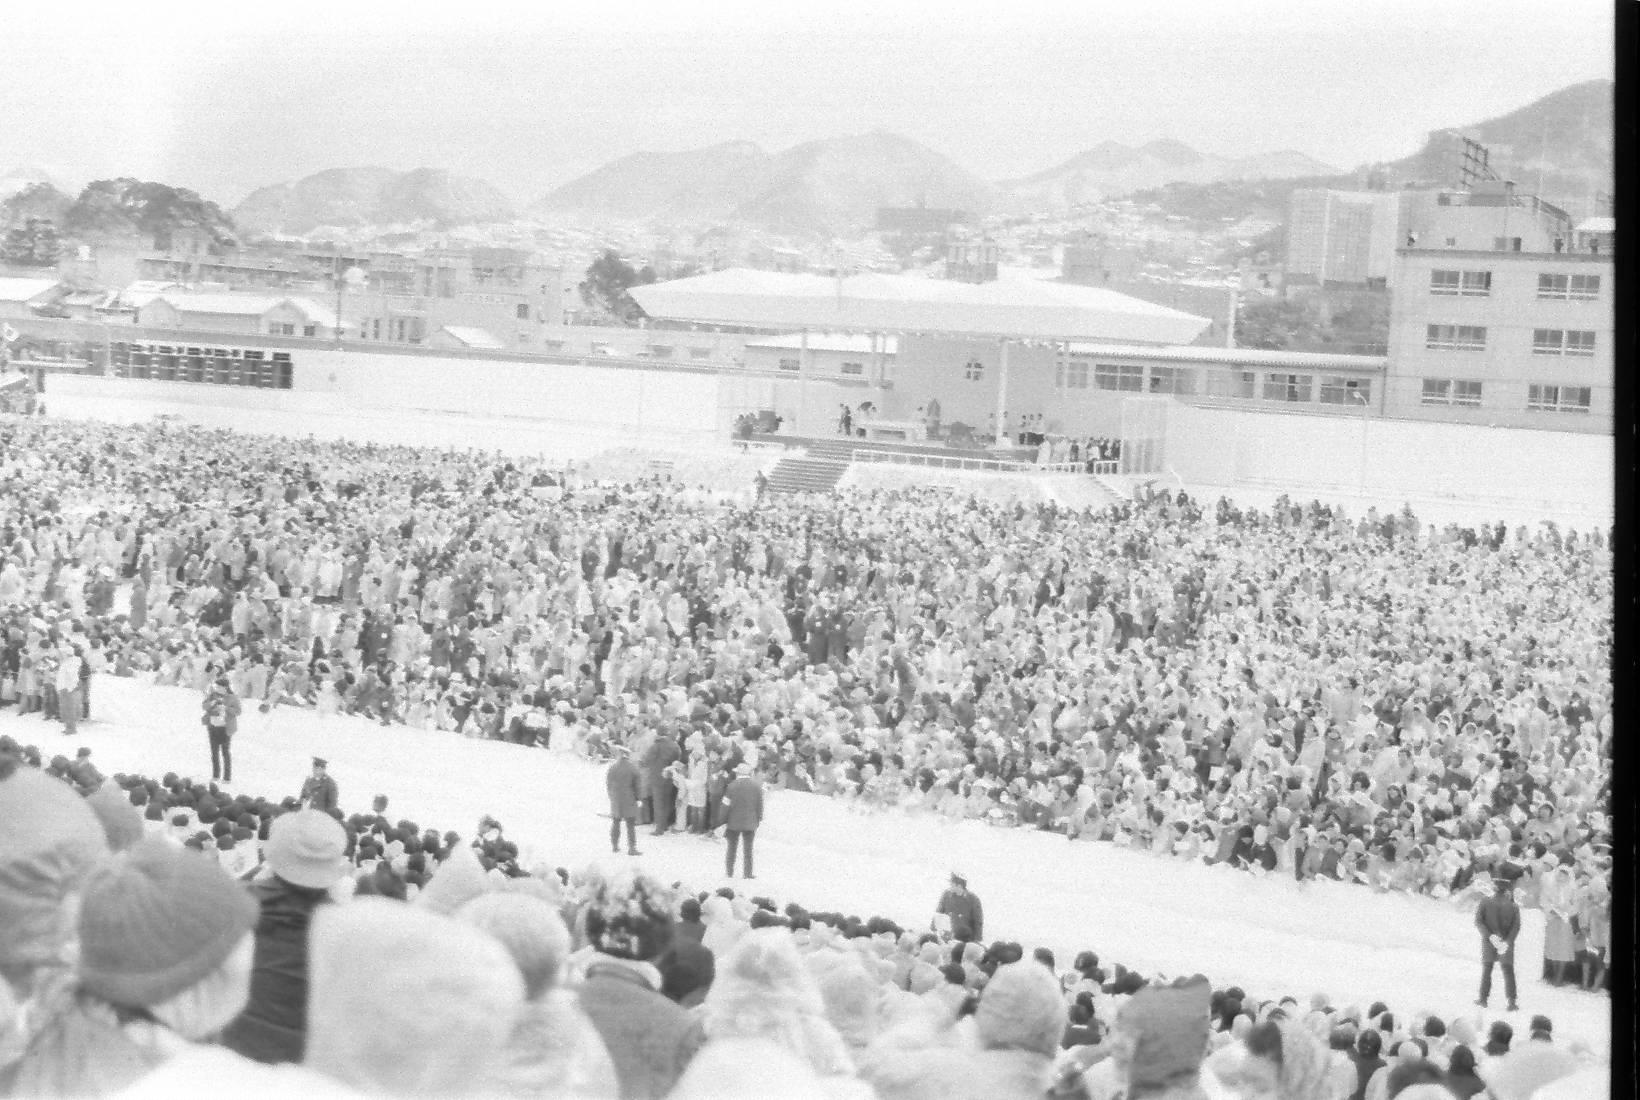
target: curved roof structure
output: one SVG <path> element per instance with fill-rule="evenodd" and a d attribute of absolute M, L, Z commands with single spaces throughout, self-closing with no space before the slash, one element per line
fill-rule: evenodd
<path fill-rule="evenodd" d="M 631 289 L 630 293 L 649 316 L 682 321 L 773 329 L 807 328 L 832 332 L 908 332 L 1058 340 L 1089 339 L 1151 344 L 1188 343 L 1212 322 L 1207 319 L 1107 290 L 1005 274 L 994 281 L 979 284 L 914 276 L 865 273 L 841 278 L 736 268 Z"/>

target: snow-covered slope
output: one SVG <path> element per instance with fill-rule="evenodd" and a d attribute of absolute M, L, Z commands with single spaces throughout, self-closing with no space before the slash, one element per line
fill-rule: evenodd
<path fill-rule="evenodd" d="M 1176 861 L 1055 835 L 890 812 L 863 816 L 835 800 L 791 792 L 771 792 L 757 848 L 756 891 L 816 908 L 883 915 L 914 926 L 926 921 L 951 869 L 959 866 L 985 903 L 987 936 L 1052 947 L 1062 961 L 1090 946 L 1108 960 L 1173 975 L 1201 970 L 1218 983 L 1236 982 L 1254 993 L 1300 996 L 1324 989 L 1339 1003 L 1384 1000 L 1402 1012 L 1433 1011 L 1447 1018 L 1470 1010 L 1478 976 L 1477 941 L 1470 914 L 1442 901 L 1325 883 L 1306 884 Z M 234 743 L 236 790 L 275 798 L 297 793 L 314 753 L 327 757 L 345 808 L 364 807 L 378 792 L 391 798 L 390 816 L 470 835 L 482 814 L 494 814 L 523 850 L 562 866 L 609 858 L 601 768 L 557 749 L 544 751 L 280 707 L 269 724 L 249 710 Z M 102 676 L 93 684 L 94 721 L 71 740 L 54 724 L 0 710 L 0 730 L 55 756 L 86 744 L 102 771 L 209 776 L 209 760 L 197 693 Z M 1533 981 L 1542 947 L 1542 916 L 1529 910 L 1520 944 L 1521 1030 L 1530 1012 L 1552 1016 L 1558 1037 L 1586 1037 L 1598 1052 L 1609 1051 L 1609 999 Z M 700 889 L 723 886 L 722 846 L 707 839 L 641 836 L 642 860 L 663 875 Z"/>

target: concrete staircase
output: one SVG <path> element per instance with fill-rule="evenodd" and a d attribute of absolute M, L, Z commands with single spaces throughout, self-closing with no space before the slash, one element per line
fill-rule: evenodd
<path fill-rule="evenodd" d="M 768 476 L 768 490 L 775 493 L 833 492 L 850 465 L 846 452 L 840 456 L 819 456 L 796 454 L 782 457 Z"/>

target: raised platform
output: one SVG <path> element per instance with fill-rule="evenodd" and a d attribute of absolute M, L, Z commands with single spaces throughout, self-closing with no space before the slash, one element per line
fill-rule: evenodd
<path fill-rule="evenodd" d="M 1037 453 L 1035 447 L 1012 447 L 1000 450 L 988 448 L 960 447 L 934 442 L 913 443 L 845 437 L 841 435 L 803 436 L 778 433 L 753 433 L 752 442 L 806 449 L 813 455 L 827 455 L 846 459 L 853 450 L 868 450 L 957 458 L 1034 462 Z"/>

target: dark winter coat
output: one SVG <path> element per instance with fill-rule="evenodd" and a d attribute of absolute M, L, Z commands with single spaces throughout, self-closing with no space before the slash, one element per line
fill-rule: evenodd
<path fill-rule="evenodd" d="M 639 774 L 637 768 L 628 757 L 622 756 L 613 763 L 606 774 L 606 787 L 609 795 L 611 816 L 617 820 L 636 819 L 639 813 Z"/>
<path fill-rule="evenodd" d="M 1520 911 L 1513 898 L 1505 895 L 1497 895 L 1481 901 L 1477 909 L 1475 919 L 1476 927 L 1486 936 L 1498 936 L 1512 943 L 1520 932 Z"/>
<path fill-rule="evenodd" d="M 593 961 L 579 994 L 580 1005 L 600 1033 L 614 1065 L 622 1100 L 658 1100 L 670 1093 L 704 1040 L 700 1025 L 692 1014 L 647 985 L 639 975 L 625 966 Z"/>
<path fill-rule="evenodd" d="M 292 885 L 276 877 L 260 882 L 252 888 L 261 910 L 255 933 L 254 958 L 247 1006 L 223 1033 L 221 1044 L 246 1057 L 265 1063 L 300 1063 L 304 1055 L 308 984 L 308 929 L 314 910 L 330 901 L 326 892 Z"/>
<path fill-rule="evenodd" d="M 983 936 L 983 910 L 979 897 L 964 887 L 954 886 L 944 892 L 935 912 L 950 916 L 952 937 L 958 940 L 978 942 Z"/>
<path fill-rule="evenodd" d="M 763 794 L 760 782 L 749 776 L 742 776 L 729 783 L 725 793 L 725 825 L 729 831 L 754 831 L 760 826 L 763 810 Z"/>
<path fill-rule="evenodd" d="M 339 801 L 338 786 L 333 778 L 326 776 L 310 776 L 303 784 L 300 795 L 301 800 L 312 809 L 327 813 L 338 807 Z"/>
<path fill-rule="evenodd" d="M 656 739 L 645 757 L 644 764 L 651 788 L 658 787 L 662 780 L 666 769 L 680 758 L 681 750 L 676 740 L 670 736 L 663 736 Z"/>

